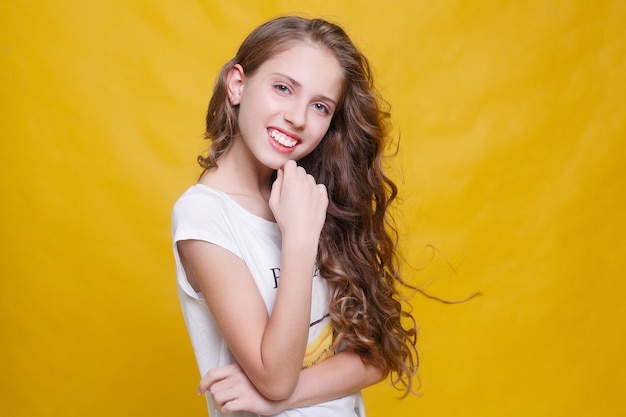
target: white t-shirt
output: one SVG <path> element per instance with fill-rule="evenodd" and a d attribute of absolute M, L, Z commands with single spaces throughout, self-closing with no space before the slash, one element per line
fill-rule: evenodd
<path fill-rule="evenodd" d="M 239 205 L 225 193 L 200 184 L 189 188 L 174 205 L 172 221 L 174 250 L 179 299 L 201 376 L 213 368 L 236 362 L 225 342 L 201 293 L 195 292 L 187 280 L 176 246 L 177 242 L 183 240 L 203 240 L 219 246 L 231 252 L 245 261 L 270 314 L 274 305 L 280 275 L 281 235 L 277 224 L 252 214 Z M 329 293 L 326 283 L 315 270 L 312 289 L 312 301 L 309 334 L 303 367 L 311 366 L 332 355 L 332 327 L 328 314 Z M 334 417 L 339 416 L 364 417 L 365 413 L 360 392 L 315 406 L 283 411 L 276 415 L 282 417 Z M 221 417 L 221 413 L 214 409 L 210 395 L 206 395 L 210 417 Z M 251 417 L 257 414 L 242 412 L 228 415 L 234 417 Z"/>

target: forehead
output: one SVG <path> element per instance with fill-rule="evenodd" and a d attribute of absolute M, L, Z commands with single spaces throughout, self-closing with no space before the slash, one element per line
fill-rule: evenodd
<path fill-rule="evenodd" d="M 336 56 L 326 48 L 311 42 L 296 42 L 274 55 L 260 66 L 258 72 L 266 75 L 273 74 L 281 74 L 293 79 L 307 90 L 322 90 L 317 92 L 331 97 L 338 100 L 341 93 L 344 77 L 344 71 Z"/>

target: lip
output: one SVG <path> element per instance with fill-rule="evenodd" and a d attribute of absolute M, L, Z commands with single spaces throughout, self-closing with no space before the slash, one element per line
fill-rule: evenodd
<path fill-rule="evenodd" d="M 278 128 L 273 126 L 271 126 L 266 129 L 267 133 L 267 138 L 271 146 L 277 151 L 281 153 L 288 154 L 294 151 L 295 149 L 301 141 L 301 137 L 283 129 Z M 270 134 L 271 129 L 277 131 L 297 141 L 297 143 L 292 147 L 287 147 L 277 142 Z"/>

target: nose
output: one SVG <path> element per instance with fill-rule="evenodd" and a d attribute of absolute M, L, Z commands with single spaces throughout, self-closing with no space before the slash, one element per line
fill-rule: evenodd
<path fill-rule="evenodd" d="M 307 115 L 308 105 L 303 103 L 294 102 L 292 105 L 285 110 L 284 115 L 285 120 L 293 126 L 297 128 L 303 128 L 306 123 L 306 119 Z"/>

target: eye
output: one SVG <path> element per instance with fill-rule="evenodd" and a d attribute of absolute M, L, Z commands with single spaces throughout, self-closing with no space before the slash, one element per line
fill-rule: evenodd
<path fill-rule="evenodd" d="M 277 84 L 273 86 L 277 91 L 284 94 L 288 94 L 290 91 L 289 87 L 283 84 Z"/>
<path fill-rule="evenodd" d="M 329 114 L 330 113 L 330 109 L 325 105 L 321 103 L 314 103 L 313 106 L 315 109 L 325 114 Z"/>

